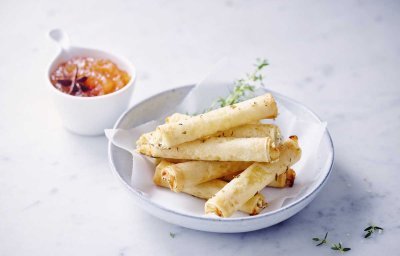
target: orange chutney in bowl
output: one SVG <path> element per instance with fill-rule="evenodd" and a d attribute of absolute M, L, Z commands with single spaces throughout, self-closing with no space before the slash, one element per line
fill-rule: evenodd
<path fill-rule="evenodd" d="M 116 91 L 122 88 L 128 84 L 131 78 L 128 73 L 118 68 L 116 64 L 109 60 L 105 59 L 97 59 L 89 57 L 77 57 L 60 64 L 50 75 L 50 79 L 54 87 L 64 93 L 75 96 L 90 97 L 108 94 Z"/>

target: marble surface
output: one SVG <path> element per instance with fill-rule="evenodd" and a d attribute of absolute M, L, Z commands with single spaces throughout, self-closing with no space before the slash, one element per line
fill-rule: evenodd
<path fill-rule="evenodd" d="M 400 221 L 400 203 L 398 177 L 400 146 L 400 37 L 398 31 L 400 23 L 400 3 L 396 1 L 117 1 L 7 1 L 0 2 L 0 140 L 0 255 L 203 255 L 217 252 L 221 255 L 336 255 L 328 246 L 317 248 L 311 238 L 329 232 L 329 240 L 353 248 L 345 255 L 395 255 L 399 253 Z M 68 31 L 75 44 L 103 48 L 124 55 L 137 65 L 139 76 L 132 104 L 163 90 L 199 81 L 222 56 L 231 54 L 267 57 L 271 64 L 267 71 L 266 83 L 268 87 L 303 102 L 327 122 L 337 151 L 333 175 L 321 193 L 307 208 L 288 220 L 264 230 L 239 234 L 217 234 L 194 231 L 169 224 L 150 216 L 133 204 L 131 195 L 110 172 L 107 157 L 107 142 L 105 137 L 80 137 L 65 131 L 46 91 L 46 68 L 58 49 L 45 35 L 53 27 L 61 27 Z M 362 230 L 371 223 L 385 227 L 385 232 L 364 240 Z"/>

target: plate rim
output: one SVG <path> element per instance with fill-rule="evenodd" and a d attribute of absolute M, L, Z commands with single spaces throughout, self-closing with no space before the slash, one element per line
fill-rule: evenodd
<path fill-rule="evenodd" d="M 335 156 L 335 152 L 332 138 L 329 132 L 328 128 L 324 128 L 328 138 L 328 143 L 330 150 L 330 160 L 329 169 L 321 181 L 315 189 L 308 194 L 298 200 L 276 210 L 257 215 L 225 218 L 219 218 L 207 216 L 196 216 L 179 212 L 153 202 L 141 192 L 133 188 L 126 183 L 118 172 L 113 162 L 112 153 L 112 147 L 114 146 L 109 139 L 108 146 L 108 156 L 109 164 L 114 175 L 122 182 L 125 187 L 140 199 L 149 205 L 163 211 L 183 217 L 191 219 L 195 219 L 200 221 L 223 222 L 229 223 L 247 221 L 257 221 L 264 218 L 291 210 L 293 208 L 298 206 L 310 197 L 316 196 L 316 193 L 320 191 L 327 181 L 332 172 Z M 130 108 L 123 112 L 114 125 L 112 129 L 117 129 L 120 124 L 132 109 L 151 100 L 164 94 L 180 90 L 192 88 L 196 85 L 193 84 L 191 85 L 186 85 L 165 90 L 155 94 L 134 104 Z M 312 116 L 321 122 L 321 120 L 318 115 L 305 105 L 291 98 L 274 91 L 267 89 L 271 93 L 294 103 L 300 106 L 312 114 Z"/>

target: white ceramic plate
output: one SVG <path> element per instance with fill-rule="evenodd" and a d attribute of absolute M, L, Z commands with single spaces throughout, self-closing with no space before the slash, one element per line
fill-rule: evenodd
<path fill-rule="evenodd" d="M 227 218 L 213 218 L 202 215 L 196 214 L 188 207 L 178 209 L 165 204 L 161 201 L 166 197 L 157 197 L 158 193 L 164 193 L 164 191 L 158 192 L 153 191 L 165 189 L 152 186 L 143 186 L 148 187 L 148 191 L 139 191 L 131 186 L 132 162 L 132 157 L 130 153 L 110 143 L 108 149 L 110 165 L 113 171 L 127 188 L 131 191 L 137 205 L 145 210 L 150 214 L 171 223 L 193 229 L 213 232 L 230 233 L 251 231 L 268 227 L 278 223 L 292 216 L 301 210 L 313 200 L 326 182 L 331 172 L 334 156 L 333 144 L 328 131 L 326 130 L 323 136 L 318 152 L 316 167 L 319 174 L 318 178 L 296 197 L 285 201 L 284 205 L 277 210 L 261 213 L 255 216 L 251 216 Z M 186 86 L 160 93 L 137 104 L 123 114 L 113 128 L 128 129 L 157 118 L 168 113 L 168 109 L 170 109 L 183 99 L 193 86 Z M 297 102 L 272 91 L 275 98 L 281 102 L 293 113 L 298 117 L 304 120 L 320 121 L 318 117 L 309 109 Z M 171 200 L 175 200 L 177 195 L 169 191 L 165 191 L 166 195 Z M 192 197 L 191 200 L 200 200 Z M 189 196 L 183 194 L 178 196 Z M 149 197 L 148 194 L 155 195 Z"/>

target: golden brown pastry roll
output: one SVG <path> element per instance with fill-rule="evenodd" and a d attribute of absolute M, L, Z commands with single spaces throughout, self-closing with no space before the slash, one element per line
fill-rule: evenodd
<path fill-rule="evenodd" d="M 264 124 L 258 123 L 260 124 L 248 124 L 233 128 L 218 133 L 212 136 L 217 137 L 235 137 L 239 138 L 264 137 L 269 137 L 275 144 L 276 145 L 280 144 L 281 140 L 281 135 L 279 127 L 275 125 L 271 124 Z"/>
<path fill-rule="evenodd" d="M 221 137 L 211 137 L 211 138 L 189 142 L 170 148 L 163 148 L 153 144 L 137 144 L 137 152 L 153 157 L 162 158 L 183 159 L 213 161 L 230 161 L 263 162 L 269 162 L 278 158 L 279 156 L 279 150 L 273 146 L 276 144 L 268 137 L 260 138 L 243 138 Z"/>
<path fill-rule="evenodd" d="M 294 170 L 292 169 L 290 169 L 284 173 L 277 176 L 272 182 L 267 185 L 267 187 L 282 188 L 287 187 L 291 187 L 293 186 L 296 174 Z M 243 171 L 239 171 L 228 175 L 226 175 L 223 177 L 221 179 L 228 182 L 230 181 L 240 174 Z"/>
<path fill-rule="evenodd" d="M 286 187 L 287 172 L 285 172 L 279 175 L 275 176 L 274 180 L 267 185 L 267 187 L 283 188 Z"/>
<path fill-rule="evenodd" d="M 199 198 L 205 199 L 209 199 L 214 195 L 228 183 L 219 179 L 213 180 L 200 184 L 190 187 L 186 187 L 183 191 L 184 193 L 192 195 Z M 263 209 L 267 206 L 263 194 L 257 193 L 238 209 L 241 211 L 247 213 L 251 215 L 255 215 L 259 213 Z M 164 168 L 169 166 L 173 164 L 163 160 L 157 165 L 155 173 L 153 177 L 153 180 L 156 185 L 168 188 L 169 184 L 161 178 L 161 173 Z"/>
<path fill-rule="evenodd" d="M 300 159 L 301 154 L 301 150 L 298 145 L 296 136 L 292 136 L 289 140 L 285 141 L 279 148 L 281 153 L 280 152 L 279 160 L 269 163 L 254 163 L 250 166 L 238 176 L 231 181 L 213 197 L 208 200 L 205 205 L 205 213 L 213 213 L 223 217 L 229 217 L 256 193 L 263 189 L 267 185 L 273 181 L 275 177 L 285 172 Z"/>
<path fill-rule="evenodd" d="M 159 136 L 156 131 L 151 131 L 153 132 L 150 132 L 142 134 L 136 142 L 136 144 L 137 146 L 145 144 L 157 144 L 159 139 Z"/>
<path fill-rule="evenodd" d="M 189 161 L 190 161 L 192 160 L 178 159 L 162 158 L 155 158 L 156 161 L 155 162 L 157 166 L 162 160 L 163 162 L 163 160 L 174 164 L 181 163 Z"/>
<path fill-rule="evenodd" d="M 165 118 L 165 123 L 171 123 L 180 121 L 189 119 L 192 116 L 179 113 L 175 113 Z M 254 122 L 250 122 L 247 124 L 260 124 L 260 121 L 255 121 Z"/>
<path fill-rule="evenodd" d="M 179 192 L 185 189 L 185 188 L 219 178 L 229 174 L 236 173 L 244 170 L 252 164 L 251 162 L 229 162 L 207 161 L 187 161 L 189 162 L 180 163 L 172 165 L 165 167 L 162 171 L 162 178 L 168 182 L 169 186 L 172 191 Z"/>
<path fill-rule="evenodd" d="M 211 135 L 213 136 L 207 136 L 205 139 L 212 137 L 226 137 L 245 138 L 249 138 L 253 137 L 256 138 L 269 137 L 273 141 L 274 145 L 279 145 L 281 142 L 281 135 L 279 127 L 275 125 L 271 124 L 263 124 L 259 123 L 257 124 L 248 124 L 237 127 Z M 159 131 L 154 131 L 147 133 L 143 134 L 138 140 L 136 144 L 139 146 L 143 144 L 151 144 L 160 146 L 158 142 L 160 137 Z M 175 117 L 173 116 L 179 114 L 175 114 L 170 117 L 171 118 Z"/>
<path fill-rule="evenodd" d="M 242 170 L 228 175 L 226 175 L 220 178 L 223 180 L 228 182 L 232 180 L 241 173 L 244 171 Z"/>
<path fill-rule="evenodd" d="M 228 130 L 219 132 L 208 137 L 236 137 L 240 138 L 257 137 L 271 137 L 278 145 L 281 139 L 281 135 L 279 127 L 275 125 L 271 124 L 263 124 L 257 121 L 251 123 L 229 129 Z M 182 120 L 186 120 L 190 118 L 190 116 L 178 113 L 174 113 L 174 114 L 166 118 L 166 123 L 177 122 Z"/>
<path fill-rule="evenodd" d="M 170 116 L 166 117 L 165 122 L 168 123 L 172 123 L 185 120 L 189 119 L 192 116 L 188 115 L 187 115 L 179 113 L 175 113 Z"/>
<path fill-rule="evenodd" d="M 296 173 L 293 169 L 289 169 L 286 173 L 286 180 L 285 182 L 287 187 L 293 187 L 296 175 Z"/>
<path fill-rule="evenodd" d="M 157 127 L 160 136 L 159 141 L 161 147 L 166 148 L 172 147 L 180 144 L 194 140 L 236 127 L 266 118 L 275 118 L 278 112 L 276 102 L 270 93 L 226 107 L 221 108 L 183 120 L 164 124 Z"/>

